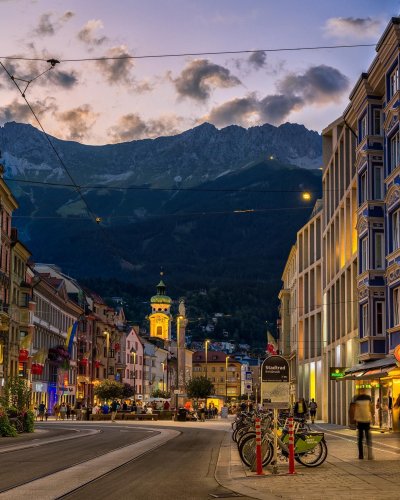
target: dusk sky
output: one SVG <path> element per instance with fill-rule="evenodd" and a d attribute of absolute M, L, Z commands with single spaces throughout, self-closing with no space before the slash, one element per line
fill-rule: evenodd
<path fill-rule="evenodd" d="M 206 121 L 213 123 L 220 128 L 234 123 L 246 127 L 267 122 L 277 125 L 288 121 L 302 124 L 319 132 L 342 113 L 348 102 L 349 93 L 362 71 L 366 71 L 374 58 L 374 46 L 306 51 L 212 55 L 102 61 L 63 62 L 31 84 L 25 95 L 40 117 L 46 130 L 54 136 L 90 144 L 101 144 L 174 134 Z M 88 0 L 82 1 L 36 0 L 0 0 L 1 61 L 16 78 L 32 79 L 48 67 L 47 62 L 6 60 L 5 56 L 20 56 L 31 58 L 79 59 L 106 56 L 143 55 L 287 48 L 334 45 L 376 43 L 391 17 L 400 14 L 400 1 L 338 0 L 334 2 L 319 1 L 271 0 Z M 11 120 L 34 123 L 28 108 L 4 71 L 0 67 L 0 125 Z"/>

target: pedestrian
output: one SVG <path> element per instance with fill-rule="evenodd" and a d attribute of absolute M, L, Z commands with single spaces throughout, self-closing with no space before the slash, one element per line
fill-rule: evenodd
<path fill-rule="evenodd" d="M 317 408 L 318 406 L 314 399 L 315 398 L 312 398 L 309 404 L 309 411 L 312 424 L 314 424 Z"/>
<path fill-rule="evenodd" d="M 45 416 L 46 407 L 43 401 L 39 404 L 38 410 L 38 414 L 41 422 L 42 420 L 43 422 L 44 414 Z M 37 421 L 37 416 L 36 419 Z"/>
<path fill-rule="evenodd" d="M 39 412 L 38 410 L 38 407 L 36 406 L 34 406 L 33 412 L 34 412 L 35 419 L 37 422 L 38 418 Z"/>
<path fill-rule="evenodd" d="M 199 409 L 200 414 L 200 418 L 201 422 L 205 422 L 205 407 L 204 403 L 201 403 L 200 410 Z"/>
<path fill-rule="evenodd" d="M 118 402 L 114 399 L 111 405 L 111 421 L 114 422 L 115 422 L 116 417 L 118 408 Z"/>
<path fill-rule="evenodd" d="M 299 418 L 306 419 L 307 411 L 307 406 L 305 401 L 304 398 L 300 398 L 295 404 L 294 411 L 295 417 Z"/>
<path fill-rule="evenodd" d="M 53 411 L 57 422 L 58 418 L 59 420 L 60 412 L 60 407 L 57 403 L 53 406 Z"/>
<path fill-rule="evenodd" d="M 167 399 L 164 403 L 163 407 L 164 411 L 168 411 L 170 408 L 170 404 Z"/>
<path fill-rule="evenodd" d="M 65 420 L 66 413 L 67 409 L 65 402 L 63 402 L 60 407 L 59 409 L 60 417 L 61 415 L 61 420 Z"/>
<path fill-rule="evenodd" d="M 359 459 L 364 459 L 364 453 L 363 440 L 364 434 L 368 452 L 367 458 L 372 460 L 372 446 L 370 430 L 370 426 L 372 418 L 372 401 L 370 396 L 366 393 L 365 389 L 361 389 L 359 395 L 355 399 L 355 412 L 354 417 L 357 425 L 358 435 L 358 445 Z"/>
<path fill-rule="evenodd" d="M 71 405 L 69 404 L 67 404 L 66 411 L 66 416 L 67 420 L 69 420 L 71 416 Z"/>
<path fill-rule="evenodd" d="M 82 418 L 82 404 L 81 402 L 77 402 L 76 405 L 76 409 L 75 407 L 76 413 L 76 420 L 81 420 Z"/>

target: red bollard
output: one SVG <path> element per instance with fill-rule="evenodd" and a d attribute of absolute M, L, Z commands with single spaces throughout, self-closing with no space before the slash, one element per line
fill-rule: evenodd
<path fill-rule="evenodd" d="M 262 439 L 261 434 L 261 423 L 260 418 L 256 418 L 255 420 L 256 440 L 256 461 L 257 469 L 256 471 L 257 475 L 263 475 L 262 464 L 262 454 L 261 443 Z"/>
<path fill-rule="evenodd" d="M 293 421 L 293 417 L 289 417 L 288 421 L 289 429 L 289 474 L 295 474 L 294 455 L 294 436 Z"/>

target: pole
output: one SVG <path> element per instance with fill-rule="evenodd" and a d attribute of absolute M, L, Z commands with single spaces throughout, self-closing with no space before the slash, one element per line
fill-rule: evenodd
<path fill-rule="evenodd" d="M 289 469 L 288 473 L 291 474 L 295 474 L 294 453 L 294 435 L 293 422 L 293 418 L 291 415 L 288 420 L 289 430 Z"/>
<path fill-rule="evenodd" d="M 205 343 L 205 354 L 206 370 L 206 379 L 208 379 L 208 340 L 206 340 Z"/>
<path fill-rule="evenodd" d="M 226 400 L 225 404 L 227 405 L 228 395 L 228 361 L 230 356 L 227 356 L 226 359 L 226 367 L 225 376 L 226 374 L 225 381 L 225 392 Z"/>
<path fill-rule="evenodd" d="M 272 473 L 274 474 L 278 474 L 277 455 L 277 448 L 278 444 L 277 439 L 277 429 L 278 413 L 278 409 L 274 408 L 273 412 L 274 418 L 274 443 L 273 458 L 273 462 Z"/>
<path fill-rule="evenodd" d="M 262 442 L 261 433 L 261 423 L 260 418 L 256 418 L 255 420 L 256 438 L 256 471 L 257 475 L 263 475 L 262 464 L 262 459 L 261 440 Z"/>
<path fill-rule="evenodd" d="M 133 358 L 134 356 L 134 361 L 133 372 L 134 378 L 133 395 L 133 400 L 135 404 L 136 387 L 136 353 L 135 351 Z"/>

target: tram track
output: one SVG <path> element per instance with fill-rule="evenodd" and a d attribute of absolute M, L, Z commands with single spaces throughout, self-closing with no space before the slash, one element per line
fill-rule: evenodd
<path fill-rule="evenodd" d="M 131 446 L 147 440 L 152 437 L 157 436 L 161 432 L 153 429 L 137 428 L 139 427 L 118 426 L 111 429 L 92 429 L 92 433 L 81 437 L 85 439 L 108 433 L 107 430 L 114 432 L 127 431 L 123 433 L 125 438 L 130 432 L 136 435 L 134 440 L 130 439 L 127 443 L 120 446 L 111 447 L 105 452 L 102 448 L 102 443 L 100 439 L 99 444 L 99 451 L 90 453 L 89 457 L 68 462 L 68 464 L 63 463 L 42 473 L 32 474 L 29 478 L 19 482 L 14 482 L 6 487 L 0 487 L 0 498 L 11 498 L 10 494 L 21 487 L 25 487 L 36 481 L 40 481 L 56 474 L 73 468 L 81 466 L 86 463 L 125 449 Z M 58 446 L 62 440 L 41 444 L 35 443 L 26 447 L 35 449 L 31 451 L 37 451 L 38 446 L 42 446 L 46 445 L 50 447 Z M 14 449 L 15 453 L 21 451 L 21 449 Z M 83 429 L 81 424 L 76 430 Z M 141 433 L 146 433 L 142 436 L 136 436 Z M 82 436 L 74 436 L 75 439 Z M 13 449 L 8 452 L 12 453 Z M 93 433 L 94 430 L 98 432 Z M 44 459 L 39 456 L 38 458 Z"/>

